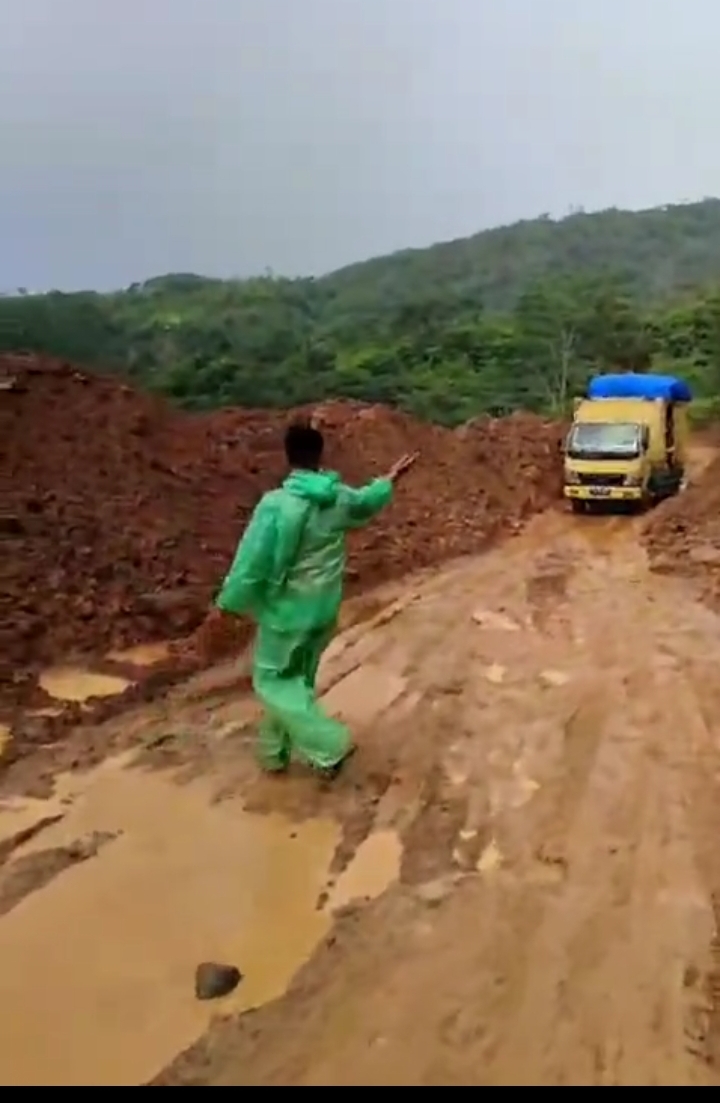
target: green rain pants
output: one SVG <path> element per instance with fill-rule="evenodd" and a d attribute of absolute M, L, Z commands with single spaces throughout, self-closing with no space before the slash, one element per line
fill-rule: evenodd
<path fill-rule="evenodd" d="M 316 700 L 315 685 L 320 660 L 334 633 L 335 625 L 330 624 L 301 635 L 278 632 L 259 625 L 253 660 L 253 689 L 266 710 L 259 729 L 258 756 L 263 769 L 277 771 L 287 768 L 292 756 L 319 770 L 330 769 L 343 761 L 351 748 L 351 736 L 345 725 L 327 715 Z"/>

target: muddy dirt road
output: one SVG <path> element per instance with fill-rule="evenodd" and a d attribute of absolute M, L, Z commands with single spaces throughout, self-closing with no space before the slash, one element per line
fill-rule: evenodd
<path fill-rule="evenodd" d="M 720 619 L 694 599 L 686 584 L 649 574 L 635 519 L 572 518 L 551 512 L 496 551 L 379 595 L 372 618 L 350 628 L 334 645 L 322 672 L 329 704 L 355 724 L 362 751 L 334 787 L 298 774 L 265 780 L 252 764 L 249 744 L 253 705 L 232 692 L 227 669 L 206 673 L 162 703 L 115 720 L 103 737 L 117 745 L 142 743 L 144 763 L 166 771 L 128 770 L 122 761 L 79 779 L 63 779 L 53 801 L 15 809 L 23 824 L 54 809 L 63 818 L 17 849 L 7 867 L 99 832 L 110 836 L 97 852 L 22 896 L 0 919 L 0 959 L 5 991 L 0 1029 L 13 1042 L 0 1050 L 0 1082 L 138 1083 L 149 1079 L 194 1037 L 207 1033 L 154 1080 L 158 1085 L 707 1085 L 720 1083 L 720 960 L 716 909 L 720 890 Z M 235 962 L 246 976 L 236 993 L 207 1012 L 192 1002 L 193 967 L 204 957 Z M 48 1015 L 60 1033 L 43 1080 Z M 217 1007 L 230 1018 L 207 1026 Z"/>

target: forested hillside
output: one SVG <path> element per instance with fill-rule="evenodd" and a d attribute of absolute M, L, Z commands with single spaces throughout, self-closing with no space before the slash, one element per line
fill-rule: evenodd
<path fill-rule="evenodd" d="M 222 282 L 190 274 L 160 277 L 108 296 L 91 293 L 6 296 L 0 299 L 0 350 L 36 350 L 127 374 L 138 383 L 170 395 L 189 408 L 202 409 L 220 405 L 281 406 L 339 396 L 397 404 L 419 416 L 453 424 L 485 411 L 501 413 L 520 406 L 538 410 L 558 410 L 594 370 L 618 366 L 678 371 L 690 379 L 709 408 L 720 389 L 720 199 L 642 212 L 577 213 L 558 222 L 543 218 L 481 233 L 470 238 L 371 260 L 318 279 L 289 280 L 271 277 Z"/>

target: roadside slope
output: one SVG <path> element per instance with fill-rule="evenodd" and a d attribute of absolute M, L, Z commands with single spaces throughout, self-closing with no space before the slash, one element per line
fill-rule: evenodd
<path fill-rule="evenodd" d="M 649 515 L 643 528 L 643 538 L 652 568 L 661 573 L 678 575 L 691 579 L 705 600 L 715 608 L 720 608 L 720 459 L 716 442 L 709 438 L 694 442 L 690 458 L 688 487 L 685 492 L 663 503 Z"/>

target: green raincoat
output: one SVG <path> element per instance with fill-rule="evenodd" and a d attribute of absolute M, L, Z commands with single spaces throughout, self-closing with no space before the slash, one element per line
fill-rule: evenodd
<path fill-rule="evenodd" d="M 364 525 L 391 500 L 393 485 L 389 479 L 379 478 L 358 489 L 347 487 L 334 472 L 295 470 L 279 489 L 266 493 L 255 510 L 215 604 L 223 611 L 236 615 L 249 614 L 258 625 L 253 662 L 253 686 L 266 711 L 260 730 L 259 751 L 262 764 L 269 770 L 285 769 L 292 754 L 314 767 L 328 770 L 342 761 L 351 747 L 350 733 L 343 724 L 327 715 L 316 702 L 315 683 L 321 656 L 333 635 L 342 598 L 346 531 Z"/>

